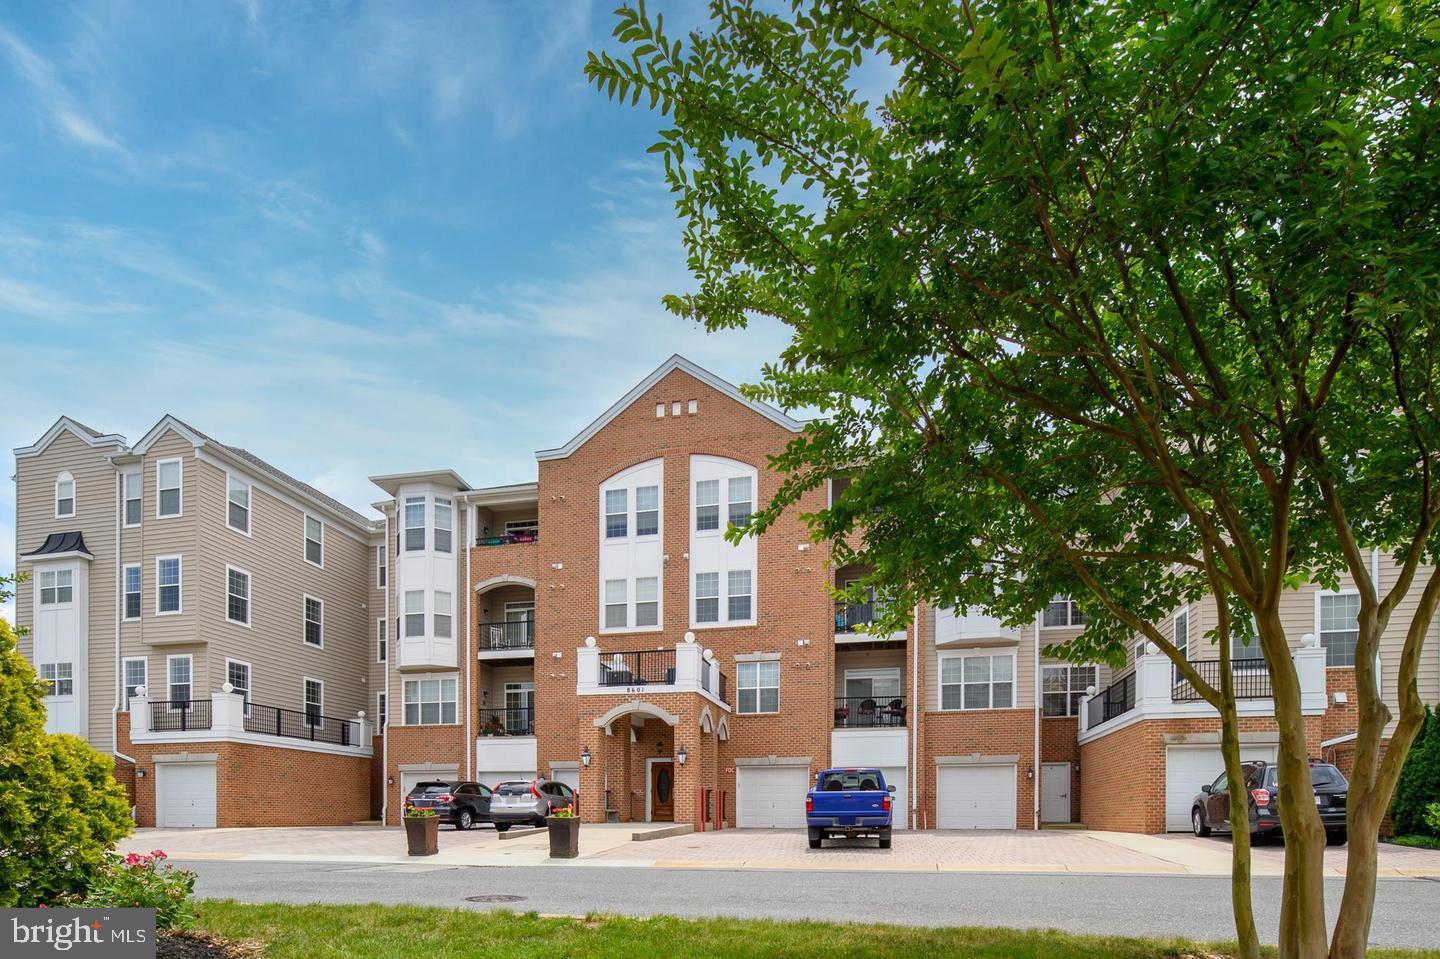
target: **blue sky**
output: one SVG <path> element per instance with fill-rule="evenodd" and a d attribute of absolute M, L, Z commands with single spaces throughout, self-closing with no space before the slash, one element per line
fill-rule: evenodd
<path fill-rule="evenodd" d="M 713 337 L 661 310 L 659 297 L 690 286 L 671 201 L 644 149 L 654 140 L 658 116 L 612 103 L 586 85 L 581 71 L 587 49 L 609 45 L 613 2 L 309 2 L 109 2 L 10 5 L 0 10 L 0 350 L 8 383 L 0 443 L 6 450 L 33 442 L 61 413 L 136 441 L 165 411 L 259 455 L 360 509 L 379 496 L 366 475 L 449 465 L 477 486 L 532 479 L 535 449 L 559 445 L 674 351 L 737 381 L 751 380 L 787 339 L 773 324 Z M 0 482 L 0 570 L 14 569 L 14 486 Z M 696 4 L 654 2 L 673 23 L 696 19 Z"/>

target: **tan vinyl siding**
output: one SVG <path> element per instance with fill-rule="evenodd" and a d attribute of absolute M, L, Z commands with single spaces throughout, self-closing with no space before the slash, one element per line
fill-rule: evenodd
<path fill-rule="evenodd" d="M 845 696 L 845 670 L 870 670 L 892 668 L 899 671 L 902 696 L 910 696 L 910 678 L 906 673 L 907 661 L 904 643 L 896 643 L 893 647 L 876 650 L 848 650 L 843 646 L 837 646 L 835 656 L 835 672 L 834 696 L 838 698 Z"/>
<path fill-rule="evenodd" d="M 142 621 L 137 631 L 142 642 L 150 647 L 173 644 L 194 644 L 200 641 L 197 612 L 200 597 L 198 528 L 201 514 L 198 492 L 198 465 L 192 445 L 177 433 L 168 430 L 147 450 L 142 463 L 142 527 L 127 532 L 123 563 L 141 563 L 141 599 Z M 181 613 L 158 615 L 156 597 L 156 561 L 159 556 L 181 555 Z M 162 460 L 182 459 L 182 516 L 161 518 L 157 515 L 158 465 Z M 197 656 L 195 667 L 197 676 L 204 676 L 202 659 Z M 130 543 L 138 538 L 139 547 L 134 553 L 130 549 Z"/>
<path fill-rule="evenodd" d="M 940 710 L 940 657 L 975 649 L 985 649 L 994 653 L 1013 652 L 1015 656 L 1015 694 L 1012 708 L 1033 708 L 1035 701 L 1035 656 L 1036 628 L 1030 624 L 1021 628 L 1018 645 L 999 642 L 977 642 L 973 645 L 937 648 L 935 644 L 935 609 L 927 605 L 922 611 L 925 666 L 924 708 L 929 711 Z M 1076 630 L 1044 630 L 1046 643 L 1073 634 Z"/>
<path fill-rule="evenodd" d="M 93 447 L 67 430 L 60 433 L 41 455 L 16 459 L 16 557 L 37 549 L 50 533 L 80 531 L 94 559 L 88 565 L 88 624 L 86 669 L 88 739 L 100 749 L 111 749 L 111 713 L 115 700 L 114 643 L 115 615 L 115 471 L 107 458 L 116 447 Z M 16 586 L 16 624 L 26 629 L 33 628 L 34 564 L 18 560 L 16 568 L 32 577 Z M 69 472 L 75 480 L 75 516 L 55 518 L 54 482 L 62 472 Z M 33 640 L 28 636 L 19 637 L 20 653 L 33 662 Z"/>
<path fill-rule="evenodd" d="M 306 677 L 324 682 L 324 714 L 347 719 L 363 708 L 371 712 L 365 663 L 373 658 L 374 623 L 367 608 L 372 559 L 367 536 L 360 537 L 313 512 L 324 524 L 323 569 L 304 560 L 304 511 L 271 492 L 271 487 L 237 470 L 232 474 L 251 482 L 250 536 L 226 526 L 226 469 L 202 460 L 196 464 L 197 481 L 191 498 L 200 528 L 200 560 L 192 575 L 199 601 L 198 631 L 213 652 L 204 675 L 207 690 L 218 689 L 226 680 L 226 656 L 251 663 L 252 700 L 259 704 L 303 710 L 303 681 Z M 227 621 L 227 564 L 250 573 L 250 627 Z M 323 649 L 304 643 L 303 596 L 323 600 Z"/>

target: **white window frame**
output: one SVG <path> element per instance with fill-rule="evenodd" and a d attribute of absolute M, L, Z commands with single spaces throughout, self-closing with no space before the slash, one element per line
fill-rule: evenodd
<path fill-rule="evenodd" d="M 226 471 L 225 475 L 224 512 L 224 521 L 226 528 L 242 535 L 250 537 L 253 526 L 253 484 L 240 475 Z M 231 521 L 231 488 L 232 484 L 244 487 L 245 501 L 243 508 L 245 513 L 245 528 L 236 527 Z"/>
<path fill-rule="evenodd" d="M 781 706 L 781 678 L 780 659 L 769 659 L 747 660 L 736 663 L 735 708 L 737 715 L 769 715 L 779 713 Z M 741 689 L 755 689 L 755 708 L 747 711 L 741 707 Z M 774 688 L 776 701 L 774 710 L 762 709 L 762 691 Z M 759 683 L 761 667 L 773 666 L 775 673 L 775 681 L 773 685 Z M 755 683 L 751 685 L 744 684 L 744 674 L 751 669 L 755 674 Z"/>
<path fill-rule="evenodd" d="M 605 542 L 630 538 L 633 532 L 633 490 L 628 486 L 601 488 L 601 540 Z M 616 535 L 610 534 L 610 520 L 611 516 L 620 516 L 625 524 L 624 531 Z M 609 500 L 612 493 L 623 495 L 625 502 L 621 511 L 612 511 Z"/>
<path fill-rule="evenodd" d="M 534 519 L 516 520 L 508 520 L 504 522 L 503 530 L 506 535 L 525 533 L 531 532 L 538 533 L 539 526 L 538 521 L 538 517 Z"/>
<path fill-rule="evenodd" d="M 720 477 L 691 481 L 691 532 L 698 536 L 713 536 L 722 534 L 726 527 L 719 522 L 725 514 L 726 504 L 722 495 L 725 485 Z M 716 527 L 699 528 L 699 510 L 703 508 L 715 508 Z M 715 498 L 713 503 L 701 504 L 698 498 L 698 491 L 701 484 L 711 484 L 715 486 Z"/>
<path fill-rule="evenodd" d="M 940 712 L 980 712 L 1001 709 L 1018 709 L 1019 692 L 1018 659 L 1016 650 L 1012 648 L 976 648 L 940 652 L 937 658 L 936 678 L 937 706 Z M 989 676 L 987 680 L 988 694 L 988 705 L 981 707 L 967 707 L 964 703 L 964 659 L 986 657 L 991 659 Z M 995 706 L 994 688 L 996 684 L 993 669 L 994 658 L 1009 658 L 1010 664 L 1011 703 L 1007 706 Z M 946 660 L 961 660 L 961 677 L 958 682 L 948 683 L 944 681 L 944 665 Z M 944 693 L 945 686 L 960 686 L 959 705 L 946 707 Z"/>
<path fill-rule="evenodd" d="M 750 569 L 727 570 L 724 578 L 725 588 L 724 606 L 725 618 L 724 622 L 729 625 L 740 625 L 753 624 L 756 620 L 755 573 Z M 744 618 L 732 618 L 731 613 L 731 599 L 740 596 L 746 596 L 749 601 L 749 616 Z M 732 577 L 740 573 L 748 574 L 748 591 L 744 593 L 732 592 Z"/>
<path fill-rule="evenodd" d="M 156 616 L 180 615 L 184 612 L 183 601 L 183 588 L 184 580 L 183 555 L 162 555 L 155 558 L 154 607 Z M 161 590 L 168 587 L 161 583 L 161 563 L 174 559 L 176 563 L 177 575 L 177 581 L 174 585 L 177 592 L 177 602 L 175 610 L 161 611 Z"/>
<path fill-rule="evenodd" d="M 1055 596 L 1041 611 L 1039 620 L 1041 629 L 1068 629 L 1083 628 L 1083 614 L 1073 598 L 1065 596 Z M 1061 624 L 1047 624 L 1045 620 L 1048 607 L 1061 602 L 1067 604 L 1067 613 L 1066 622 Z"/>
<path fill-rule="evenodd" d="M 132 688 L 146 687 L 148 693 L 148 657 L 142 656 L 123 657 L 121 674 L 123 711 L 130 711 L 130 701 L 134 694 L 128 691 Z M 128 683 L 128 670 L 131 663 L 139 663 L 141 667 L 141 682 L 134 684 Z"/>
<path fill-rule="evenodd" d="M 75 480 L 73 474 L 68 471 L 64 471 L 57 476 L 54 485 L 54 518 L 73 518 L 77 515 L 78 507 L 77 497 L 78 485 Z M 69 512 L 61 513 L 60 504 L 62 499 L 68 499 L 70 506 Z M 69 497 L 61 497 L 61 485 L 69 483 Z"/>
<path fill-rule="evenodd" d="M 376 695 L 376 715 L 377 719 L 376 726 L 376 731 L 383 733 L 388 721 L 388 696 L 386 691 L 379 691 Z"/>
<path fill-rule="evenodd" d="M 325 618 L 325 604 L 322 599 L 308 594 L 302 594 L 302 645 L 314 649 L 324 649 Z M 308 636 L 308 625 L 310 621 L 308 616 L 309 606 L 311 602 L 318 604 L 320 617 L 318 621 L 320 643 L 310 643 Z"/>
<path fill-rule="evenodd" d="M 444 674 L 425 674 L 405 677 L 402 681 L 402 725 L 408 726 L 457 725 L 460 720 L 458 676 L 452 672 Z M 425 682 L 437 682 L 438 698 L 432 701 L 436 704 L 436 721 L 432 723 L 424 722 L 423 707 L 426 702 L 433 702 L 422 697 Z M 454 705 L 454 719 L 449 722 L 444 722 L 444 708 L 447 702 Z M 445 685 L 448 681 L 453 687 L 453 699 L 444 698 Z M 409 711 L 412 701 L 415 706 L 415 722 L 410 722 Z M 412 687 L 418 697 L 413 701 L 410 697 Z"/>
<path fill-rule="evenodd" d="M 172 693 L 176 684 L 173 679 L 173 664 L 182 660 L 186 662 L 188 679 L 183 685 L 189 686 L 189 695 L 184 701 L 195 701 L 195 678 L 193 658 L 193 654 L 172 654 L 166 656 L 166 701 L 172 703 L 177 701 Z"/>
<path fill-rule="evenodd" d="M 225 568 L 225 593 L 224 620 L 230 624 L 250 628 L 253 615 L 253 578 L 247 570 L 239 567 L 227 564 Z M 232 572 L 244 576 L 246 589 L 244 598 L 246 618 L 242 621 L 234 619 L 230 616 L 230 576 Z"/>
<path fill-rule="evenodd" d="M 401 613 L 404 623 L 404 638 L 422 637 L 426 636 L 427 616 L 425 590 L 407 590 L 402 593 L 401 600 Z M 410 616 L 420 616 L 420 628 L 418 632 L 411 631 Z M 409 598 L 416 595 L 420 597 L 418 610 L 410 610 L 409 605 Z"/>
<path fill-rule="evenodd" d="M 377 589 L 384 589 L 388 587 L 388 544 L 382 541 L 377 548 L 377 560 L 376 581 Z"/>
<path fill-rule="evenodd" d="M 73 698 L 75 694 L 75 677 L 74 660 L 58 660 L 49 662 L 40 663 L 37 673 L 40 679 L 46 688 L 45 697 L 68 697 Z M 58 691 L 57 686 L 61 681 L 69 683 L 69 689 L 65 692 Z M 67 675 L 61 676 L 59 668 L 62 664 L 67 667 Z"/>
<path fill-rule="evenodd" d="M 44 606 L 70 606 L 74 603 L 75 569 L 67 567 L 41 571 L 37 578 L 38 585 L 37 589 L 39 605 Z M 69 591 L 69 597 L 63 600 L 59 598 L 62 589 Z M 62 574 L 70 579 L 68 583 L 62 584 L 60 580 Z M 52 594 L 52 598 L 47 601 L 45 596 L 47 592 Z"/>
<path fill-rule="evenodd" d="M 155 473 L 156 477 L 156 490 L 155 513 L 157 519 L 178 518 L 184 516 L 184 463 L 183 458 L 169 458 L 157 461 Z M 177 511 L 173 513 L 162 513 L 161 505 L 164 491 L 171 488 L 177 490 Z M 161 482 L 161 477 L 164 467 L 170 464 L 175 464 L 177 473 L 177 484 L 173 487 L 162 487 Z"/>
<path fill-rule="evenodd" d="M 253 669 L 251 663 L 228 657 L 225 660 L 225 681 L 234 685 L 230 675 L 230 666 L 235 665 L 244 667 L 246 683 L 243 694 L 244 702 L 244 707 L 243 711 L 245 716 L 250 716 L 253 699 Z"/>
<path fill-rule="evenodd" d="M 134 622 L 139 620 L 143 613 L 143 565 L 136 563 L 122 565 L 121 576 L 121 622 Z M 128 578 L 131 570 L 135 570 L 135 589 L 130 591 Z M 132 594 L 135 598 L 136 613 L 130 616 L 129 607 L 129 600 Z"/>
<path fill-rule="evenodd" d="M 454 640 L 454 614 L 455 604 L 453 592 L 444 590 L 434 590 L 431 595 L 432 619 L 433 638 Z M 445 610 L 441 609 L 441 596 L 445 597 Z M 443 618 L 444 632 L 440 631 Z"/>
<path fill-rule="evenodd" d="M 1326 653 L 1326 663 L 1327 669 L 1355 669 L 1354 655 L 1350 664 L 1330 665 L 1329 648 L 1325 646 L 1324 637 L 1327 631 L 1322 628 L 1323 620 L 1323 600 L 1327 597 L 1336 598 L 1350 596 L 1360 596 L 1360 590 L 1352 586 L 1336 590 L 1319 589 L 1315 592 L 1314 607 L 1314 633 L 1320 646 Z M 1358 624 L 1358 609 L 1357 611 L 1357 626 Z M 1338 632 L 1331 630 L 1327 632 Z"/>
<path fill-rule="evenodd" d="M 631 609 L 629 614 L 636 630 L 652 630 L 661 628 L 662 620 L 661 608 L 662 606 L 660 576 L 649 576 L 635 577 L 633 584 L 633 590 L 629 591 Z M 640 622 L 639 612 L 642 605 L 653 606 L 655 613 L 653 622 L 645 623 Z M 646 581 L 654 582 L 654 598 L 642 600 L 640 594 L 641 583 Z"/>
<path fill-rule="evenodd" d="M 311 726 L 310 719 L 310 705 L 309 698 L 310 684 L 315 684 L 319 689 L 319 701 L 316 705 L 316 711 L 317 721 L 312 725 L 316 729 L 324 729 L 324 706 L 325 696 L 324 689 L 325 685 L 323 681 L 312 677 L 302 676 L 302 713 L 305 718 L 305 724 L 307 728 Z"/>
<path fill-rule="evenodd" d="M 691 584 L 691 622 L 694 627 L 710 627 L 721 626 L 725 624 L 724 618 L 726 599 L 722 585 L 725 578 L 721 571 L 707 570 L 696 570 L 692 577 Z M 698 617 L 698 604 L 701 599 L 716 601 L 716 619 L 700 621 Z M 700 596 L 698 583 L 701 576 L 715 576 L 715 596 Z"/>
<path fill-rule="evenodd" d="M 601 623 L 603 631 L 618 631 L 630 629 L 632 621 L 631 600 L 633 592 L 630 587 L 630 580 L 623 578 L 615 578 L 602 581 L 602 592 Z M 618 625 L 611 625 L 609 621 L 609 611 L 615 607 L 619 607 L 623 612 L 624 621 Z M 618 602 L 612 600 L 610 588 L 611 584 L 619 584 L 622 588 L 623 594 Z"/>
<path fill-rule="evenodd" d="M 431 499 L 431 536 L 433 551 L 438 553 L 453 554 L 454 550 L 455 518 L 455 511 L 453 498 L 434 495 Z M 441 527 L 439 521 L 442 509 L 448 513 L 448 527 Z M 448 534 L 447 545 L 442 549 L 440 545 L 440 535 L 442 531 Z"/>
<path fill-rule="evenodd" d="M 660 483 L 649 483 L 630 488 L 630 535 L 638 541 L 649 542 L 659 538 L 662 528 L 663 505 L 662 507 L 663 491 Z M 651 512 L 655 513 L 655 531 L 650 533 L 640 533 L 639 514 Z M 639 503 L 639 492 L 645 489 L 655 489 L 655 509 L 641 509 Z"/>
<path fill-rule="evenodd" d="M 1042 718 L 1076 718 L 1078 714 L 1080 699 L 1074 694 L 1079 693 L 1081 697 L 1089 686 L 1098 683 L 1098 668 L 1093 664 L 1051 663 L 1041 663 L 1040 708 Z M 1044 687 L 1045 670 L 1064 670 L 1066 679 L 1066 687 L 1063 693 L 1066 699 L 1066 712 L 1062 714 L 1045 713 L 1045 697 L 1062 695 L 1061 691 L 1049 691 Z M 1083 669 L 1096 670 L 1091 681 L 1077 690 L 1074 686 L 1076 674 Z"/>
<path fill-rule="evenodd" d="M 389 638 L 388 633 L 388 623 L 384 616 L 376 619 L 377 628 L 376 633 L 376 647 L 377 663 L 385 663 L 388 659 Z"/>
<path fill-rule="evenodd" d="M 848 668 L 844 670 L 842 678 L 843 697 L 847 700 L 857 698 L 850 695 L 848 685 L 851 680 L 860 680 L 869 679 L 873 682 L 878 679 L 894 680 L 897 692 L 888 698 L 904 698 L 904 677 L 902 667 L 898 666 L 888 667 Z M 888 694 L 877 694 L 872 691 L 869 697 L 878 700 L 886 698 Z"/>
<path fill-rule="evenodd" d="M 306 563 L 324 570 L 325 548 L 325 525 L 323 519 L 316 515 L 308 512 L 303 514 L 302 527 L 302 555 Z M 310 546 L 312 542 L 316 544 L 319 554 L 319 561 L 310 558 Z M 316 524 L 318 531 L 318 538 L 312 540 L 309 526 L 312 522 Z"/>
<path fill-rule="evenodd" d="M 428 514 L 428 497 L 421 495 L 407 495 L 400 505 L 401 540 L 406 553 L 425 551 L 429 543 L 427 524 Z M 411 507 L 419 507 L 419 525 L 411 525 L 410 520 Z M 420 542 L 418 546 L 411 546 L 411 530 L 420 530 Z"/>
<path fill-rule="evenodd" d="M 138 469 L 125 470 L 121 475 L 122 528 L 135 528 L 141 526 L 143 522 L 143 473 Z M 139 516 L 134 523 L 129 521 L 129 505 L 132 501 L 137 503 Z M 129 487 L 132 480 L 136 483 L 136 488 L 132 497 Z"/>
<path fill-rule="evenodd" d="M 744 476 L 726 478 L 725 487 L 725 514 L 726 528 L 734 524 L 734 506 L 739 503 L 748 503 L 748 508 L 745 518 L 747 523 L 754 513 L 757 480 L 757 476 L 748 474 Z M 744 499 L 733 498 L 734 484 L 742 481 L 749 486 L 749 496 Z"/>

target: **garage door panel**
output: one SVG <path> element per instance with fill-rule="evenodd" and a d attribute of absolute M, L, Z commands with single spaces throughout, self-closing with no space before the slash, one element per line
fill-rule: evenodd
<path fill-rule="evenodd" d="M 216 767 L 214 763 L 165 763 L 157 765 L 156 802 L 157 826 L 172 828 L 200 827 L 207 828 L 216 826 Z"/>
<path fill-rule="evenodd" d="M 1015 765 L 962 765 L 939 767 L 937 772 L 936 813 L 936 827 L 944 829 L 995 829 L 1012 830 L 1016 828 L 1016 783 L 1017 769 Z"/>
<path fill-rule="evenodd" d="M 804 809 L 805 796 L 810 784 L 809 767 L 798 766 L 774 766 L 738 767 L 737 772 L 736 820 L 738 826 L 744 828 L 803 828 L 805 824 Z"/>
<path fill-rule="evenodd" d="M 1219 745 L 1200 746 L 1169 746 L 1166 751 L 1165 825 L 1166 831 L 1189 831 L 1191 827 L 1190 816 L 1195 797 L 1204 785 L 1212 783 L 1223 771 L 1224 763 Z M 1276 746 L 1241 746 L 1241 761 L 1275 761 Z"/>
<path fill-rule="evenodd" d="M 536 770 L 482 771 L 477 772 L 476 781 L 492 788 L 503 782 L 521 780 L 527 781 L 537 779 Z"/>
<path fill-rule="evenodd" d="M 896 791 L 892 794 L 893 828 L 897 830 L 908 829 L 909 805 L 907 786 L 908 775 L 905 767 L 880 767 L 887 786 L 894 786 Z"/>
<path fill-rule="evenodd" d="M 453 768 L 422 772 L 416 771 L 402 771 L 400 781 L 402 797 L 408 795 L 417 783 L 429 781 L 454 781 L 459 779 L 458 766 Z M 479 780 L 482 784 L 486 780 Z"/>

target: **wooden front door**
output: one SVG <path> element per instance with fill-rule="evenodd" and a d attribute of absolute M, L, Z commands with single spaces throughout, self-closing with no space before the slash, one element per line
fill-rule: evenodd
<path fill-rule="evenodd" d="M 674 821 L 674 764 L 670 761 L 653 761 L 650 765 L 650 820 L 655 821 Z"/>

